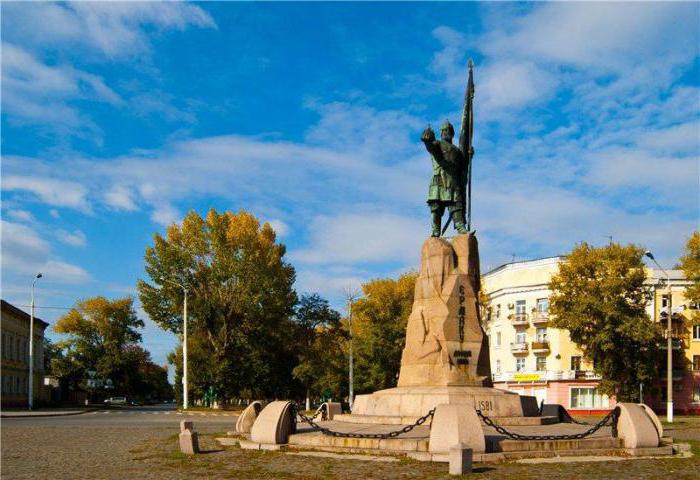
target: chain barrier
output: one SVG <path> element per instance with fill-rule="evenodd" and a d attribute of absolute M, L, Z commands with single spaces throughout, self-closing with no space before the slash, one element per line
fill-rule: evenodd
<path fill-rule="evenodd" d="M 364 433 L 344 432 L 334 431 L 317 424 L 314 420 L 317 415 L 313 417 L 309 417 L 299 413 L 298 407 L 294 404 L 295 412 L 294 417 L 296 422 L 297 415 L 303 421 L 311 426 L 313 430 L 321 432 L 322 434 L 336 437 L 349 438 L 384 439 L 395 438 L 402 434 L 409 432 L 418 426 L 423 424 L 430 418 L 432 424 L 432 418 L 435 412 L 435 407 L 425 415 L 417 419 L 413 424 L 405 426 L 399 430 L 383 433 Z"/>
<path fill-rule="evenodd" d="M 509 431 L 497 424 L 487 416 L 482 413 L 481 410 L 476 410 L 476 412 L 486 425 L 493 427 L 497 432 L 514 440 L 529 440 L 533 441 L 542 440 L 573 440 L 586 438 L 594 433 L 604 426 L 612 425 L 612 437 L 617 438 L 617 422 L 619 417 L 620 411 L 618 406 L 610 412 L 599 422 L 593 425 L 586 431 L 574 434 L 554 435 L 524 435 Z"/>

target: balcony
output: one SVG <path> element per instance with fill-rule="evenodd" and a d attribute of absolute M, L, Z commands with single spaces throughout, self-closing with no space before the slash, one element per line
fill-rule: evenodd
<path fill-rule="evenodd" d="M 525 313 L 515 313 L 510 316 L 511 321 L 514 326 L 526 326 L 529 324 L 528 315 Z"/>
<path fill-rule="evenodd" d="M 540 325 L 548 323 L 549 319 L 549 315 L 547 311 L 535 311 L 532 313 L 532 317 L 531 321 L 533 325 Z"/>
<path fill-rule="evenodd" d="M 677 334 L 672 334 L 672 350 L 688 349 L 687 335 Z M 664 338 L 661 342 L 659 346 L 662 350 L 667 350 L 667 337 L 664 333 Z"/>
<path fill-rule="evenodd" d="M 511 343 L 511 352 L 514 354 L 527 354 L 528 352 L 528 346 L 527 342 L 515 342 Z"/>
<path fill-rule="evenodd" d="M 540 339 L 540 340 L 532 342 L 532 352 L 535 354 L 546 354 L 550 353 L 550 348 L 549 341 L 545 339 Z"/>

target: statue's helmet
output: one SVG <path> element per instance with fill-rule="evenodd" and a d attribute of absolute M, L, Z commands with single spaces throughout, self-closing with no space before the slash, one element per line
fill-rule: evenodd
<path fill-rule="evenodd" d="M 443 133 L 447 132 L 450 138 L 454 138 L 455 131 L 453 125 L 448 121 L 450 120 L 446 120 L 444 124 L 441 127 L 441 133 Z"/>

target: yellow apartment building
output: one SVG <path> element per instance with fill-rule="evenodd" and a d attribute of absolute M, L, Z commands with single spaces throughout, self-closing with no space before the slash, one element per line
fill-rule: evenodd
<path fill-rule="evenodd" d="M 571 340 L 567 331 L 553 328 L 549 324 L 549 282 L 565 257 L 558 256 L 527 261 L 508 263 L 486 273 L 482 278 L 483 289 L 488 299 L 483 320 L 485 331 L 489 338 L 491 369 L 495 387 L 537 397 L 538 401 L 561 404 L 578 414 L 593 413 L 609 410 L 614 404 L 614 400 L 600 393 L 597 388 L 600 378 L 594 373 L 591 365 Z M 688 304 L 683 295 L 688 282 L 684 279 L 681 271 L 669 271 L 673 294 L 672 300 L 675 343 L 674 348 L 674 410 L 679 413 L 700 412 L 700 326 L 691 320 L 696 306 Z M 665 278 L 661 271 L 649 269 L 647 282 L 653 294 L 648 306 L 649 317 L 654 321 L 666 321 Z M 665 397 L 653 398 L 645 396 L 646 401 L 661 411 L 665 409 Z"/>

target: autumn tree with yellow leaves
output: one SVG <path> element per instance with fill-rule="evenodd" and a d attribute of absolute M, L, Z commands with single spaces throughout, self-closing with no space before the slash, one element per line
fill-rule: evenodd
<path fill-rule="evenodd" d="M 97 395 L 129 395 L 144 399 L 165 399 L 171 397 L 172 392 L 167 381 L 167 370 L 151 361 L 150 354 L 139 345 L 141 338 L 140 329 L 145 325 L 137 316 L 133 306 L 133 299 L 129 297 L 110 300 L 100 295 L 79 302 L 55 323 L 54 331 L 64 336 L 55 346 L 51 360 L 50 371 L 73 389 L 81 389 Z"/>
<path fill-rule="evenodd" d="M 286 247 L 276 241 L 276 234 L 268 223 L 261 224 L 257 218 L 245 211 L 220 213 L 211 208 L 205 219 L 193 211 L 189 212 L 180 224 L 170 224 L 165 235 L 154 234 L 154 243 L 146 249 L 145 268 L 149 279 L 139 280 L 137 287 L 143 308 L 159 326 L 178 335 L 182 335 L 183 291 L 179 284 L 188 289 L 188 336 L 199 346 L 197 358 L 190 358 L 190 380 L 196 388 L 214 387 L 220 399 L 236 397 L 241 390 L 251 391 L 257 397 L 288 397 L 295 387 L 291 373 L 295 363 L 293 327 L 291 320 L 297 299 L 293 286 L 296 271 L 284 258 Z"/>

